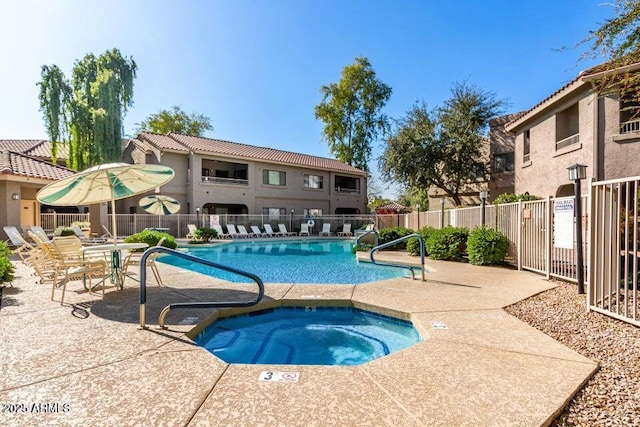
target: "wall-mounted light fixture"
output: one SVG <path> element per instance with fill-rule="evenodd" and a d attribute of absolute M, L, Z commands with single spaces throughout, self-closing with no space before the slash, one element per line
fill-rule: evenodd
<path fill-rule="evenodd" d="M 12 200 L 18 200 L 20 199 L 20 195 L 17 193 L 13 193 L 12 196 Z"/>

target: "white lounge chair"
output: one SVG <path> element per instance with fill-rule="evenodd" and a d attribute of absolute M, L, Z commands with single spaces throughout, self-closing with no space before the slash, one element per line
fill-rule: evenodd
<path fill-rule="evenodd" d="M 352 236 L 351 228 L 351 224 L 348 223 L 343 225 L 343 229 L 342 231 L 337 233 L 338 236 L 343 236 L 347 237 Z"/>
<path fill-rule="evenodd" d="M 256 237 L 266 237 L 269 235 L 266 233 L 261 231 L 256 225 L 250 226 L 250 227 L 253 233 Z"/>
<path fill-rule="evenodd" d="M 51 240 L 44 230 L 41 226 L 31 226 L 30 229 L 32 232 L 42 240 L 46 242 L 51 242 Z"/>
<path fill-rule="evenodd" d="M 250 233 L 247 231 L 245 226 L 243 225 L 238 225 L 237 228 L 238 231 L 240 236 L 244 238 L 248 238 L 255 237 L 255 233 L 252 232 Z"/>
<path fill-rule="evenodd" d="M 81 230 L 79 226 L 75 225 L 69 227 L 74 231 L 74 232 L 76 236 L 80 239 L 83 244 L 91 245 L 92 244 L 102 244 L 106 243 L 107 240 L 105 238 L 97 237 L 93 238 L 89 237 L 86 237 L 82 230 Z"/>
<path fill-rule="evenodd" d="M 22 236 L 18 229 L 14 226 L 4 226 L 3 228 L 9 239 L 11 243 L 15 248 L 12 252 L 16 254 L 24 261 L 32 252 L 35 249 L 34 246 L 27 242 Z"/>
<path fill-rule="evenodd" d="M 308 224 L 304 223 L 301 224 L 301 229 L 299 233 L 300 236 L 310 236 L 309 228 Z"/>
<path fill-rule="evenodd" d="M 298 234 L 297 232 L 289 231 L 286 228 L 285 224 L 278 224 L 279 230 L 282 235 L 287 236 L 297 236 Z"/>
<path fill-rule="evenodd" d="M 228 234 L 231 238 L 242 238 L 246 237 L 239 234 L 234 224 L 227 224 L 227 228 Z"/>
<path fill-rule="evenodd" d="M 284 235 L 280 232 L 274 232 L 270 224 L 264 224 L 265 233 L 269 236 L 271 237 L 276 236 L 282 236 Z"/>
<path fill-rule="evenodd" d="M 195 237 L 195 232 L 197 229 L 196 225 L 194 224 L 187 224 L 188 231 L 185 237 L 188 239 L 194 239 Z"/>
<path fill-rule="evenodd" d="M 332 234 L 330 230 L 331 226 L 331 223 L 323 223 L 323 225 L 322 229 L 319 233 L 320 236 L 331 236 Z"/>
<path fill-rule="evenodd" d="M 221 239 L 226 239 L 230 238 L 230 235 L 224 232 L 221 225 L 217 224 L 218 225 L 213 225 L 212 227 L 218 234 L 218 238 Z"/>

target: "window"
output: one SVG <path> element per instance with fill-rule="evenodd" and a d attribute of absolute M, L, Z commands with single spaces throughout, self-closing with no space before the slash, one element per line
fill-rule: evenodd
<path fill-rule="evenodd" d="M 263 215 L 268 215 L 269 220 L 280 220 L 280 217 L 286 215 L 286 209 L 284 208 L 272 208 L 264 207 L 263 210 Z"/>
<path fill-rule="evenodd" d="M 286 186 L 286 174 L 285 172 L 263 169 L 263 184 L 267 185 L 282 186 Z"/>
<path fill-rule="evenodd" d="M 497 154 L 494 157 L 493 173 L 511 172 L 514 171 L 514 153 L 512 152 Z"/>
<path fill-rule="evenodd" d="M 523 145 L 523 162 L 525 163 L 530 161 L 530 130 L 525 130 L 523 136 L 524 140 Z"/>
<path fill-rule="evenodd" d="M 315 175 L 305 174 L 304 177 L 304 188 L 322 189 L 323 187 L 323 178 L 324 177 Z"/>
<path fill-rule="evenodd" d="M 323 212 L 323 210 L 321 209 L 317 209 L 313 208 L 307 209 L 305 207 L 304 211 L 304 215 L 305 217 L 308 215 L 312 217 L 315 217 L 322 216 Z"/>
<path fill-rule="evenodd" d="M 640 132 L 640 107 L 639 103 L 627 100 L 622 100 L 620 103 L 620 133 L 624 134 L 636 132 Z"/>
<path fill-rule="evenodd" d="M 578 104 L 576 103 L 570 107 L 556 114 L 556 151 L 579 142 L 579 113 Z"/>

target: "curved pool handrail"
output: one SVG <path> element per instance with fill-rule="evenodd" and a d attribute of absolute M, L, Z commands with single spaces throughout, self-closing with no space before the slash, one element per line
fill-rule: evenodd
<path fill-rule="evenodd" d="M 373 229 L 375 230 L 367 230 L 363 233 L 358 235 L 357 236 L 355 240 L 355 244 L 358 245 L 360 244 L 360 240 L 365 237 L 373 233 L 374 235 L 374 247 L 378 246 L 379 234 L 378 230 Z M 357 234 L 358 230 L 356 230 Z"/>
<path fill-rule="evenodd" d="M 140 262 L 140 329 L 146 329 L 145 320 L 146 292 L 146 261 L 149 256 L 154 253 L 164 253 L 201 264 L 216 268 L 243 276 L 252 280 L 259 286 L 258 295 L 254 300 L 241 302 L 236 301 L 222 302 L 199 302 L 173 303 L 166 306 L 162 311 L 159 317 L 159 326 L 164 329 L 164 320 L 169 311 L 174 308 L 204 308 L 227 307 L 248 307 L 258 304 L 262 299 L 264 295 L 264 284 L 262 280 L 254 274 L 216 263 L 177 250 L 171 249 L 161 246 L 155 246 L 146 250 L 142 256 Z"/>
<path fill-rule="evenodd" d="M 393 246 L 398 243 L 412 238 L 417 238 L 420 243 L 421 267 L 421 281 L 426 281 L 425 274 L 425 246 L 424 239 L 421 235 L 416 233 L 411 234 L 406 236 L 401 237 L 390 242 L 384 243 L 380 245 L 376 246 L 370 250 L 370 259 L 373 264 L 393 267 L 404 268 L 409 269 L 412 275 L 412 280 L 415 280 L 415 274 L 412 266 L 386 263 L 379 262 L 374 259 L 374 253 L 380 250 L 388 247 Z"/>

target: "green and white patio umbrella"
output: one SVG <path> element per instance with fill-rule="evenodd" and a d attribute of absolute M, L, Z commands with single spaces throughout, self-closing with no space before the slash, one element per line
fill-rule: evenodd
<path fill-rule="evenodd" d="M 177 213 L 180 209 L 180 203 L 172 197 L 158 194 L 142 197 L 138 203 L 140 207 L 148 213 L 156 215 L 168 215 Z"/>
<path fill-rule="evenodd" d="M 92 167 L 67 178 L 57 181 L 46 186 L 37 193 L 37 200 L 42 203 L 55 206 L 71 206 L 86 205 L 111 201 L 112 211 L 112 232 L 114 236 L 114 242 L 117 239 L 115 201 L 146 192 L 163 185 L 173 179 L 175 174 L 172 168 L 162 165 L 135 165 L 123 163 L 111 163 Z"/>

